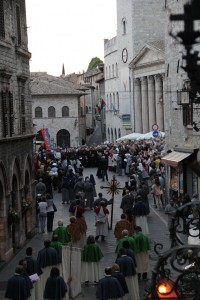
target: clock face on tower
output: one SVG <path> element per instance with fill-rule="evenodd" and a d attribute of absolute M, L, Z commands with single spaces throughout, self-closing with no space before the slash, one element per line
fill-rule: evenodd
<path fill-rule="evenodd" d="M 128 58 L 128 52 L 126 48 L 125 47 L 122 51 L 122 60 L 125 64 L 127 62 Z"/>

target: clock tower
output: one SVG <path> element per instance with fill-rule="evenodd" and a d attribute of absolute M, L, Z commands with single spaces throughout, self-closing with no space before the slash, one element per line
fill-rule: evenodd
<path fill-rule="evenodd" d="M 107 106 L 106 123 L 106 128 L 108 140 L 114 142 L 119 137 L 131 133 L 134 128 L 132 127 L 134 111 L 133 98 L 133 92 L 134 88 L 133 83 L 132 72 L 130 72 L 129 65 L 146 43 L 164 39 L 165 15 L 165 0 L 116 0 L 117 6 L 117 36 L 110 40 L 105 40 L 104 45 L 105 67 L 106 72 L 105 75 L 105 97 Z"/>

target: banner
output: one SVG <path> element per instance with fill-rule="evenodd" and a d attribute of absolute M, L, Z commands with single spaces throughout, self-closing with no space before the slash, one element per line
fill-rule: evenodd
<path fill-rule="evenodd" d="M 46 150 L 49 150 L 49 146 L 48 139 L 46 134 L 46 130 L 43 128 L 41 129 L 40 129 L 42 136 L 43 137 Z"/>

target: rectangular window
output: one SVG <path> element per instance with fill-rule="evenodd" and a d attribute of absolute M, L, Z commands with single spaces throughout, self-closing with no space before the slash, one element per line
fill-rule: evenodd
<path fill-rule="evenodd" d="M 182 110 L 183 108 L 183 125 L 186 126 L 189 124 L 190 124 L 190 118 L 189 107 L 187 106 L 183 106 Z"/>
<path fill-rule="evenodd" d="M 13 101 L 13 97 L 12 93 L 6 90 L 1 92 L 2 114 L 3 133 L 3 137 L 12 136 L 14 133 L 14 110 Z"/>
<path fill-rule="evenodd" d="M 21 29 L 20 14 L 20 9 L 18 5 L 16 7 L 16 13 L 17 27 L 17 39 L 18 45 L 21 45 Z"/>
<path fill-rule="evenodd" d="M 22 134 L 26 132 L 26 119 L 25 114 L 26 116 L 25 98 L 25 81 L 23 80 L 19 80 L 18 83 L 19 96 L 20 104 L 20 121 L 21 121 L 20 125 L 21 131 L 20 133 Z"/>
<path fill-rule="evenodd" d="M 131 125 L 131 119 L 129 114 L 126 114 L 122 115 L 122 125 L 126 126 L 127 125 Z"/>
<path fill-rule="evenodd" d="M 0 0 L 0 38 L 5 38 L 5 30 L 4 15 L 4 6 L 3 4 L 4 0 Z"/>

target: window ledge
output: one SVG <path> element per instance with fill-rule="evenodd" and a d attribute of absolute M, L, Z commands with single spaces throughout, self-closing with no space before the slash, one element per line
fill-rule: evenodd
<path fill-rule="evenodd" d="M 4 40 L 1 40 L 0 38 L 0 46 L 3 47 L 10 49 L 11 49 L 12 45 L 11 43 Z"/>
<path fill-rule="evenodd" d="M 31 57 L 31 53 L 29 51 L 22 48 L 18 46 L 14 47 L 16 48 L 16 53 L 20 55 L 21 56 L 26 57 L 24 58 L 30 59 Z"/>

